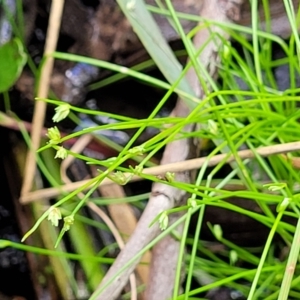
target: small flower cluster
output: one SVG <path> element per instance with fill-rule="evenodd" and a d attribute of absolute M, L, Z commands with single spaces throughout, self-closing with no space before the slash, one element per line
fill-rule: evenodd
<path fill-rule="evenodd" d="M 48 131 L 47 135 L 49 139 L 49 144 L 54 145 L 58 145 L 61 141 L 61 135 L 57 127 L 55 126 L 56 127 L 49 128 Z M 62 146 L 59 146 L 57 150 L 56 154 L 54 158 L 59 158 L 64 159 L 66 158 L 68 154 L 66 149 Z"/>
<path fill-rule="evenodd" d="M 52 119 L 54 123 L 55 122 L 59 122 L 64 119 L 69 115 L 70 109 L 70 105 L 66 103 L 61 105 L 60 105 L 57 107 L 55 109 L 56 112 Z"/>
<path fill-rule="evenodd" d="M 59 122 L 64 119 L 69 115 L 70 109 L 70 105 L 66 103 L 64 103 L 55 108 L 56 113 L 55 114 L 52 118 L 53 122 Z M 55 126 L 53 127 L 48 129 L 48 131 L 47 135 L 49 139 L 49 144 L 56 145 L 58 145 L 61 141 L 61 135 L 57 127 Z M 61 146 L 57 148 L 57 152 L 55 156 L 55 158 L 59 158 L 64 159 L 66 158 L 68 154 L 65 148 Z"/>
<path fill-rule="evenodd" d="M 49 209 L 48 219 L 52 224 L 53 226 L 57 227 L 59 223 L 59 222 L 62 218 L 62 215 L 60 209 L 57 207 L 51 206 Z M 69 216 L 64 217 L 64 222 L 63 231 L 67 231 L 71 228 L 70 227 L 74 222 L 74 217 L 73 215 L 69 215 Z"/>

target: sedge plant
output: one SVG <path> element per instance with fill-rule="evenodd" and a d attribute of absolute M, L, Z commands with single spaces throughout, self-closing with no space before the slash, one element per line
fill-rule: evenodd
<path fill-rule="evenodd" d="M 153 220 L 161 225 L 162 233 L 137 255 L 144 253 L 175 228 L 179 223 L 184 222 L 184 232 L 180 238 L 181 248 L 174 287 L 173 299 L 201 299 L 211 290 L 222 287 L 227 287 L 248 299 L 298 299 L 300 295 L 299 284 L 300 273 L 298 264 L 299 250 L 299 187 L 300 177 L 297 161 L 298 152 L 262 157 L 256 152 L 259 147 L 286 143 L 299 140 L 299 89 L 297 85 L 299 70 L 299 38 L 297 34 L 299 12 L 293 10 L 291 1 L 283 0 L 291 27 L 291 36 L 286 40 L 271 34 L 270 1 L 263 1 L 266 28 L 261 30 L 257 9 L 257 1 L 252 0 L 252 27 L 214 22 L 214 26 L 219 26 L 230 34 L 231 42 L 216 34 L 210 38 L 223 41 L 219 50 L 218 81 L 211 78 L 196 59 L 203 49 L 193 49 L 192 38 L 201 27 L 196 27 L 185 36 L 180 24 L 179 19 L 202 21 L 201 17 L 175 12 L 170 1 L 166 1 L 166 7 L 145 6 L 142 1 L 117 1 L 153 59 L 132 69 L 80 55 L 56 52 L 52 54 L 55 59 L 86 63 L 116 72 L 113 76 L 90 86 L 90 89 L 101 88 L 125 77 L 132 77 L 166 92 L 147 119 L 130 118 L 122 115 L 85 109 L 54 99 L 35 99 L 57 107 L 53 120 L 56 124 L 48 130 L 48 141 L 39 150 L 39 155 L 50 148 L 54 150 L 56 159 L 64 159 L 70 155 L 98 168 L 98 174 L 80 187 L 66 195 L 61 194 L 53 205 L 41 215 L 32 229 L 24 236 L 24 240 L 48 220 L 54 227 L 61 226 L 55 245 L 59 245 L 65 233 L 73 230 L 79 220 L 98 227 L 97 222 L 85 219 L 80 214 L 81 209 L 90 201 L 104 206 L 109 204 L 109 200 L 92 198 L 92 194 L 106 178 L 125 186 L 136 174 L 154 182 L 161 181 L 190 193 L 190 198 L 184 206 L 164 212 Z M 154 164 L 151 159 L 169 143 L 175 139 L 188 137 L 200 139 L 208 147 L 202 151 L 208 151 L 207 162 L 200 168 L 195 183 L 189 184 L 173 181 L 171 173 L 167 179 L 144 174 L 142 170 Z M 217 243 L 223 245 L 222 251 L 215 253 L 209 250 L 211 242 L 201 240 L 200 235 L 204 228 L 205 210 L 214 207 L 237 213 L 264 225 L 269 235 L 261 247 L 242 247 L 225 238 L 218 220 L 210 220 L 209 227 Z M 107 129 L 112 130 L 136 129 L 136 133 L 124 147 L 113 145 L 119 151 L 116 157 L 100 160 L 70 151 L 62 145 L 67 140 Z M 181 37 L 190 62 L 183 69 L 164 39 L 155 44 L 149 33 L 156 34 L 156 25 L 150 20 L 146 31 L 140 25 L 147 18 L 152 21 L 150 12 L 168 17 Z M 64 136 L 59 131 L 59 121 L 69 117 L 75 120 L 78 113 L 90 115 L 104 115 L 116 119 L 117 123 L 95 126 Z M 157 114 L 174 92 L 185 99 L 192 111 L 186 118 L 172 117 L 157 118 Z M 193 65 L 199 67 L 207 83 L 205 99 L 197 99 L 185 80 L 186 71 Z M 219 153 L 234 155 L 235 161 L 229 172 L 220 174 L 226 164 L 226 158 L 210 169 L 208 160 Z M 288 66 L 289 85 L 280 91 L 275 69 Z M 138 146 L 135 142 L 147 127 L 155 127 L 159 133 Z M 143 68 L 155 65 L 163 72 L 165 80 L 154 78 L 144 73 Z M 233 197 L 238 197 L 256 205 L 257 211 L 246 209 L 229 201 Z M 251 149 L 255 155 L 255 159 L 239 159 L 238 151 L 244 147 Z M 180 210 L 185 214 L 173 224 L 168 225 L 168 216 Z M 189 123 L 200 123 L 200 129 L 191 133 L 184 132 L 183 128 Z M 146 197 L 142 195 L 132 200 L 115 198 L 114 202 L 139 201 Z M 193 235 L 190 230 L 192 216 L 198 216 Z M 180 280 L 183 263 L 186 278 L 182 291 Z M 283 58 L 274 58 L 273 49 L 280 49 Z M 137 162 L 135 167 L 123 166 L 129 159 Z M 22 247 L 7 241 L 2 241 L 2 246 Z M 49 255 L 58 255 L 62 252 L 42 250 Z M 227 190 L 229 185 L 243 187 L 237 190 Z M 25 251 L 42 251 L 24 245 Z M 85 196 L 79 200 L 76 196 L 85 190 Z M 96 256 L 95 263 L 108 258 Z M 279 236 L 281 242 L 277 245 L 274 236 Z M 86 257 L 91 257 L 91 251 L 87 251 Z M 208 27 L 213 21 L 205 20 Z M 73 255 L 65 253 L 65 259 Z M 52 178 L 51 185 L 58 182 Z M 122 267 L 127 268 L 133 260 Z M 197 282 L 200 287 L 196 287 L 192 282 Z M 188 254 L 184 255 L 187 248 Z"/>

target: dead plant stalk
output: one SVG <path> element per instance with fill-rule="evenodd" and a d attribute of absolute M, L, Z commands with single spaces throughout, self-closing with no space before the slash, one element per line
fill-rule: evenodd
<path fill-rule="evenodd" d="M 118 297 L 139 260 L 137 258 L 134 263 L 119 275 L 121 268 L 138 253 L 161 232 L 157 223 L 149 227 L 150 222 L 160 213 L 164 211 L 180 205 L 185 202 L 188 196 L 186 192 L 172 186 L 161 183 L 154 183 L 149 201 L 145 210 L 137 225 L 136 229 L 123 250 L 122 250 L 104 278 L 99 287 L 92 296 L 92 299 L 102 300 L 107 299 L 115 299 Z M 176 271 L 176 263 L 179 252 L 180 245 L 178 241 L 168 238 L 168 245 L 172 244 L 172 246 L 165 248 L 166 243 L 163 240 L 156 245 L 153 253 L 155 257 L 152 257 L 153 264 L 150 269 L 150 281 L 147 287 L 145 299 L 149 300 L 154 299 L 169 299 L 172 295 Z M 208 69 L 211 76 L 215 76 L 217 72 L 216 64 L 213 62 L 218 59 L 218 49 L 221 41 L 209 40 L 212 32 L 218 32 L 230 38 L 221 28 L 214 26 L 210 26 L 199 31 L 195 36 L 194 41 L 195 49 L 199 49 L 203 45 L 207 44 L 205 48 L 201 53 L 199 59 L 201 63 Z M 223 22 L 230 22 L 239 19 L 241 1 L 204 0 L 200 15 L 206 19 L 217 20 Z M 199 140 L 190 139 L 176 140 L 168 144 L 165 149 L 161 163 L 163 165 L 180 161 L 186 163 L 186 160 L 196 157 Z M 194 69 L 190 68 L 187 74 L 187 78 L 197 97 L 201 99 L 205 96 L 205 92 L 200 84 L 198 76 Z M 172 115 L 180 117 L 187 117 L 190 111 L 183 99 L 179 99 Z M 191 183 L 193 179 L 192 173 L 187 171 L 184 167 L 185 171 L 175 173 L 175 180 L 180 182 Z M 197 124 L 189 124 L 183 129 L 187 132 L 191 132 L 195 130 Z"/>

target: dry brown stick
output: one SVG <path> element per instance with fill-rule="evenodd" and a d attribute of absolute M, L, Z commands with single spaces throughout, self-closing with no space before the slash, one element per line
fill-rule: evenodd
<path fill-rule="evenodd" d="M 109 204 L 108 209 L 109 213 L 117 228 L 122 234 L 122 238 L 126 243 L 136 228 L 137 221 L 136 217 L 132 208 L 129 203 L 117 203 L 113 204 Z M 99 190 L 102 196 L 106 198 L 122 199 L 126 197 L 123 187 L 115 183 L 110 185 L 99 186 Z M 151 254 L 149 250 L 143 255 L 141 260 L 143 264 L 139 264 L 136 269 L 136 271 L 142 284 L 147 285 L 149 280 L 149 266 L 151 259 Z"/>
<path fill-rule="evenodd" d="M 106 214 L 103 210 L 99 208 L 96 204 L 92 202 L 88 202 L 88 207 L 103 220 L 110 230 L 113 228 L 113 235 L 120 249 L 122 249 L 126 246 L 118 230 L 115 226 L 115 225 L 112 221 Z M 129 278 L 130 285 L 131 291 L 130 289 L 131 295 L 130 300 L 134 300 L 138 299 L 137 284 L 137 282 L 135 274 L 131 274 Z"/>
<path fill-rule="evenodd" d="M 179 258 L 180 248 L 180 242 L 169 236 L 156 243 L 153 249 L 152 262 L 150 268 L 150 281 L 145 294 L 147 300 L 152 300 L 159 299 L 164 300 L 171 299 L 175 282 L 177 262 Z M 213 40 L 209 41 L 210 36 L 215 33 L 220 33 L 226 38 L 230 37 L 218 27 L 212 25 L 197 32 L 194 38 L 194 46 L 197 51 L 206 44 L 205 48 L 201 52 L 198 59 L 212 77 L 216 77 L 217 73 L 218 49 L 222 43 L 218 38 Z M 240 13 L 241 1 L 221 0 L 204 0 L 202 4 L 200 15 L 207 20 L 215 20 L 226 23 L 239 19 Z M 196 95 L 199 99 L 203 99 L 205 95 L 205 91 L 201 84 L 194 68 L 191 68 L 187 74 L 187 78 Z M 190 152 L 190 156 L 197 156 L 194 144 L 189 140 L 185 140 L 186 145 L 182 144 L 182 149 L 186 149 Z M 179 99 L 177 109 L 181 110 L 184 106 L 183 100 Z M 194 182 L 193 174 L 189 174 L 189 178 L 184 179 L 185 182 Z M 181 202 L 186 203 L 187 193 L 182 196 Z M 173 215 L 173 223 L 179 219 L 180 215 Z M 170 160 L 168 152 L 163 154 L 166 155 L 166 163 Z M 175 115 L 181 116 L 182 112 L 175 110 Z M 178 229 L 181 233 L 183 229 L 183 223 Z M 183 110 L 183 114 L 186 114 L 185 109 Z M 170 147 L 171 151 L 176 149 Z M 204 78 L 206 76 L 199 75 Z"/>
<path fill-rule="evenodd" d="M 38 88 L 37 96 L 41 98 L 47 98 L 49 89 L 50 81 L 50 77 L 52 72 L 54 60 L 50 55 L 56 50 L 57 43 L 63 8 L 64 4 L 64 0 L 52 0 L 47 36 L 44 53 L 46 60 L 43 67 L 41 71 L 40 82 Z M 46 103 L 42 101 L 36 101 L 35 104 L 33 119 L 33 128 L 31 136 L 32 141 L 32 145 L 28 152 L 26 160 L 23 185 L 21 191 L 21 195 L 25 195 L 31 190 L 34 177 L 36 169 L 36 150 L 38 149 L 40 142 L 41 132 L 43 128 L 44 121 L 46 108 Z"/>
<path fill-rule="evenodd" d="M 168 235 L 165 237 L 156 244 L 152 250 L 152 259 L 150 267 L 150 278 L 149 283 L 145 292 L 145 300 L 156 299 L 162 299 L 160 300 L 170 299 L 172 295 L 174 287 L 176 268 L 180 251 L 180 240 L 176 239 L 171 235 Z M 176 221 L 183 214 L 172 214 L 170 217 L 170 224 Z M 183 223 L 175 229 L 178 236 L 181 236 L 183 231 Z"/>
<path fill-rule="evenodd" d="M 175 172 L 195 170 L 201 168 L 205 163 L 208 166 L 214 166 L 221 162 L 228 163 L 235 161 L 235 156 L 230 154 L 219 154 L 211 157 L 204 157 L 192 159 L 186 161 L 176 162 L 164 165 L 161 165 L 145 169 L 143 171 L 140 175 L 134 175 L 131 179 L 131 181 L 138 181 L 144 179 L 143 175 L 162 175 L 168 172 Z M 71 192 L 79 188 L 88 183 L 91 179 L 87 179 L 58 187 L 48 188 L 35 191 L 27 194 L 22 197 L 22 203 L 28 203 L 42 199 L 56 197 L 64 193 Z M 258 156 L 265 157 L 278 154 L 287 153 L 300 150 L 300 142 L 291 142 L 282 144 L 267 146 L 255 149 Z M 250 159 L 255 157 L 256 155 L 252 150 L 246 149 L 237 152 L 237 156 L 241 159 Z M 110 179 L 107 178 L 102 181 L 101 185 L 109 185 L 113 183 Z M 130 176 L 132 173 L 125 173 L 125 176 Z"/>

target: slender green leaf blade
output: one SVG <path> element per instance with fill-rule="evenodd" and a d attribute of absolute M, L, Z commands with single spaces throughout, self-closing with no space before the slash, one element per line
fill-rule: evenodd
<path fill-rule="evenodd" d="M 149 54 L 155 62 L 162 73 L 168 81 L 168 82 L 172 84 L 178 80 L 182 71 L 182 67 L 162 34 L 152 16 L 147 9 L 144 1 L 128 0 L 118 0 L 117 2 L 131 24 Z M 195 94 L 187 80 L 184 77 L 177 86 L 186 93 L 193 95 Z M 189 99 L 185 99 L 187 104 L 190 108 L 194 108 L 197 105 Z"/>

